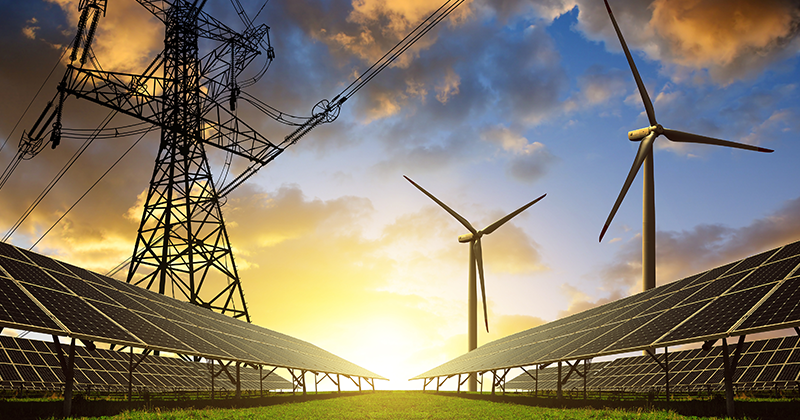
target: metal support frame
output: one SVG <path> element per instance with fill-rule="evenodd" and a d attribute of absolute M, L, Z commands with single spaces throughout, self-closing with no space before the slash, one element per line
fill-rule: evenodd
<path fill-rule="evenodd" d="M 431 378 L 423 378 L 423 392 L 425 392 L 427 386 L 431 383 L 432 383 L 434 379 L 437 379 L 433 377 Z"/>
<path fill-rule="evenodd" d="M 538 373 L 539 369 L 538 365 L 534 365 L 535 370 L 536 374 L 535 376 L 533 375 L 527 370 L 523 367 L 520 367 L 523 371 L 524 372 L 534 380 L 534 396 L 538 398 Z"/>
<path fill-rule="evenodd" d="M 317 372 L 314 372 L 315 376 L 315 394 L 317 391 L 317 385 L 322 382 L 325 378 L 327 378 L 337 386 L 339 394 L 341 391 L 341 389 L 339 381 L 339 376 L 337 373 L 337 378 L 338 379 L 334 380 L 330 373 L 323 373 L 321 378 L 318 380 L 316 380 Z"/>
<path fill-rule="evenodd" d="M 557 398 L 560 399 L 563 397 L 562 390 L 562 362 L 558 360 L 557 368 L 558 366 L 557 374 L 558 372 L 557 385 Z"/>
<path fill-rule="evenodd" d="M 215 378 L 224 372 L 233 385 L 236 387 L 236 399 L 240 397 L 241 390 L 240 385 L 240 363 L 236 361 L 236 377 L 234 377 L 227 368 L 234 361 L 230 361 L 226 364 L 219 360 L 215 361 L 220 364 L 220 370 L 216 371 L 214 367 L 215 360 L 211 359 L 209 366 L 211 374 L 211 399 L 214 400 L 215 386 Z"/>
<path fill-rule="evenodd" d="M 457 393 L 460 393 L 460 389 L 462 385 L 466 383 L 469 379 L 470 375 L 466 375 L 465 379 L 462 382 L 461 378 L 461 374 L 459 374 L 458 385 L 457 389 Z"/>
<path fill-rule="evenodd" d="M 744 343 L 745 335 L 740 335 L 732 357 L 729 355 L 727 341 L 725 337 L 722 338 L 722 349 L 724 376 L 726 396 L 726 401 L 727 415 L 731 417 L 735 417 L 735 409 L 733 385 L 733 378 Z"/>
<path fill-rule="evenodd" d="M 559 383 L 558 387 L 559 393 L 559 398 L 561 398 L 561 393 L 562 385 L 567 383 L 572 373 L 576 373 L 576 374 L 584 379 L 584 399 L 587 399 L 587 386 L 586 381 L 588 373 L 587 364 L 587 360 L 585 359 L 583 360 L 584 372 L 579 372 L 578 367 L 580 360 L 576 360 L 573 364 L 568 361 L 564 361 L 570 368 L 565 377 L 561 380 L 561 362 L 559 362 Z"/>
<path fill-rule="evenodd" d="M 62 413 L 64 417 L 71 417 L 75 369 L 74 365 L 75 353 L 75 338 L 72 338 L 69 347 L 69 354 L 67 358 L 65 358 L 58 336 L 54 335 L 53 336 L 54 343 L 57 350 L 57 356 L 61 366 L 65 378 L 64 397 Z"/>
<path fill-rule="evenodd" d="M 665 373 L 665 386 L 666 398 L 669 403 L 670 399 L 670 393 L 669 370 L 668 347 L 664 347 L 664 353 L 665 359 L 663 364 L 658 360 L 656 354 L 650 349 L 646 349 L 645 351 L 661 368 Z M 705 349 L 705 343 L 703 347 Z"/>
<path fill-rule="evenodd" d="M 260 396 L 263 397 L 263 381 L 273 373 L 277 368 L 277 366 L 275 367 L 265 375 L 262 376 L 263 370 L 263 366 L 259 365 L 259 369 L 260 387 Z"/>
<path fill-rule="evenodd" d="M 142 353 L 138 360 L 134 362 L 134 358 L 133 347 L 130 347 L 130 358 L 128 376 L 128 401 L 131 402 L 132 401 L 133 379 L 133 373 L 142 361 L 149 355 L 150 351 L 149 349 L 145 349 Z"/>
<path fill-rule="evenodd" d="M 510 368 L 504 371 L 502 375 L 498 375 L 496 371 L 492 371 L 493 378 L 491 395 L 495 395 L 495 391 L 496 387 L 500 386 L 504 395 L 505 393 L 505 379 L 510 370 Z"/>
<path fill-rule="evenodd" d="M 291 375 L 293 379 L 293 396 L 298 388 L 302 388 L 302 395 L 306 395 L 307 393 L 306 385 L 305 380 L 305 375 L 306 371 L 301 369 L 300 371 L 300 375 L 295 375 L 294 370 L 295 369 L 287 368 L 287 370 Z"/>

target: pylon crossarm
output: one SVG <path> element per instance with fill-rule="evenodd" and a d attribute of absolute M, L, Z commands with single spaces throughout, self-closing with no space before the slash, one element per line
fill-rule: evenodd
<path fill-rule="evenodd" d="M 167 22 L 166 10 L 173 5 L 170 1 L 160 0 L 136 0 L 149 11 L 157 18 L 163 22 Z"/>
<path fill-rule="evenodd" d="M 163 119 L 163 99 L 160 95 L 164 88 L 165 79 L 160 77 L 77 68 L 69 65 L 64 77 L 65 83 L 61 88 L 68 94 L 99 104 L 114 110 L 177 133 L 187 135 L 182 127 L 173 125 Z M 252 163 L 242 174 L 255 172 L 278 156 L 284 150 L 275 145 L 225 108 L 209 98 L 211 105 L 207 105 L 200 122 L 203 128 L 204 138 L 196 139 L 204 143 L 248 160 Z M 237 178 L 219 189 L 229 192 L 244 180 Z"/>
<path fill-rule="evenodd" d="M 159 95 L 164 90 L 165 79 L 161 77 L 95 70 L 75 67 L 69 64 L 63 79 L 63 83 L 58 89 L 79 98 L 88 100 L 163 128 L 164 124 L 157 116 L 162 115 L 163 101 Z"/>

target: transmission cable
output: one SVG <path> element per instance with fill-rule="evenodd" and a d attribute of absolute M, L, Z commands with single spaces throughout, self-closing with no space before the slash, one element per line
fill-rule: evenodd
<path fill-rule="evenodd" d="M 40 87 L 20 117 L 8 136 L 0 147 L 0 151 L 1 153 L 8 141 L 13 135 L 13 134 L 18 127 L 22 120 L 29 110 L 33 103 L 49 80 L 56 68 L 58 67 L 72 43 L 63 50 L 62 55 L 61 55 Z"/>
<path fill-rule="evenodd" d="M 424 20 L 411 32 L 400 41 L 382 57 L 341 92 L 337 97 L 348 98 L 354 94 L 379 73 L 391 64 L 397 58 L 440 22 L 466 0 L 457 0 L 451 4 L 452 0 L 448 0 L 441 6 Z"/>
<path fill-rule="evenodd" d="M 93 135 L 87 139 L 64 166 L 37 198 L 17 221 L 9 230 L 2 239 L 3 242 L 6 242 L 41 202 L 45 197 L 55 186 L 95 139 Z M 111 111 L 102 122 L 98 132 L 106 127 L 117 113 L 117 111 Z"/>
<path fill-rule="evenodd" d="M 95 186 L 99 184 L 108 173 L 144 138 L 155 126 L 151 125 L 146 132 L 143 133 L 100 177 L 79 199 L 68 209 L 64 213 L 43 235 L 28 249 L 31 250 L 62 220 L 81 200 L 89 194 Z"/>

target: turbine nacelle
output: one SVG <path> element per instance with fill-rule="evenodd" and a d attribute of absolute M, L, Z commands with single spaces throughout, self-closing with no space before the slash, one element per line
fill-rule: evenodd
<path fill-rule="evenodd" d="M 458 242 L 462 243 L 466 243 L 470 242 L 474 240 L 480 239 L 480 236 L 482 236 L 482 232 L 478 232 L 478 234 L 468 233 L 469 234 L 460 235 L 458 238 Z"/>
<path fill-rule="evenodd" d="M 628 132 L 628 137 L 630 141 L 640 141 L 652 133 L 656 133 L 656 136 L 663 134 L 665 130 L 660 124 L 656 124 L 656 125 L 635 130 Z"/>

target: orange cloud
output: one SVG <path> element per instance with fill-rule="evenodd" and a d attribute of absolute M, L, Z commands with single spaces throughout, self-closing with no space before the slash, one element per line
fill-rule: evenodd
<path fill-rule="evenodd" d="M 755 70 L 760 70 L 766 64 L 789 54 L 796 53 L 800 45 L 796 38 L 800 25 L 800 8 L 796 2 L 785 0 L 768 0 L 756 2 L 745 0 L 726 1 L 714 0 L 656 0 L 651 6 L 653 11 L 651 24 L 666 43 L 672 61 L 683 66 L 695 68 L 707 68 L 715 79 L 724 83 L 749 75 Z"/>
<path fill-rule="evenodd" d="M 101 15 L 92 48 L 105 71 L 130 72 L 139 72 L 148 65 L 159 51 L 163 49 L 164 25 L 149 12 L 137 2 L 131 1 L 122 2 L 114 1 L 108 3 L 105 17 Z M 70 29 L 69 34 L 74 37 L 80 14 L 78 8 L 79 0 L 46 0 L 59 6 L 66 12 L 68 19 L 74 26 Z"/>

